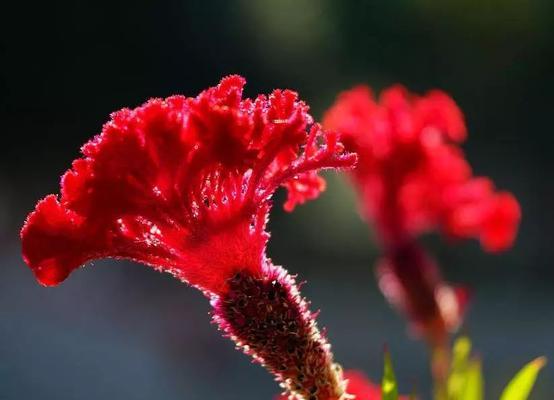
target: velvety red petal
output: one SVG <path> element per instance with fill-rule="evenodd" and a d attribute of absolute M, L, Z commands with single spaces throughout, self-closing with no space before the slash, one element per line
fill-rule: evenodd
<path fill-rule="evenodd" d="M 309 200 L 317 198 L 321 192 L 325 190 L 325 180 L 313 172 L 302 174 L 286 182 L 285 188 L 287 188 L 288 196 L 287 200 L 284 205 L 284 209 L 289 212 L 293 210 L 297 204 L 302 204 Z"/>
<path fill-rule="evenodd" d="M 85 261 L 87 252 L 83 247 L 81 225 L 78 216 L 68 212 L 62 208 L 54 195 L 49 195 L 38 203 L 34 212 L 29 215 L 21 232 L 22 250 L 25 262 L 30 265 L 38 280 L 44 285 L 49 286 L 54 285 L 65 279 L 71 271 Z"/>

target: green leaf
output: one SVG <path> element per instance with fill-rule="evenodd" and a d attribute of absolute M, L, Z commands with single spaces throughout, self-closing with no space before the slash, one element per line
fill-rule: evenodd
<path fill-rule="evenodd" d="M 466 336 L 462 336 L 455 341 L 453 348 L 453 356 L 452 365 L 453 369 L 459 369 L 462 367 L 466 367 L 471 352 L 472 346 L 471 340 Z"/>
<path fill-rule="evenodd" d="M 390 353 L 385 349 L 384 360 L 384 372 L 382 382 L 382 400 L 398 400 L 398 389 L 391 358 Z"/>
<path fill-rule="evenodd" d="M 538 375 L 539 371 L 543 368 L 547 361 L 545 357 L 539 357 L 524 366 L 507 385 L 502 394 L 500 400 L 526 400 L 528 397 L 533 387 Z"/>
<path fill-rule="evenodd" d="M 461 400 L 483 400 L 483 387 L 484 387 L 480 360 L 476 359 L 472 359 L 469 363 L 466 373 L 466 378 L 465 387 L 461 396 Z"/>
<path fill-rule="evenodd" d="M 470 357 L 472 346 L 470 339 L 464 336 L 456 340 L 453 347 L 452 356 L 451 368 L 447 383 L 448 400 L 483 400 L 483 379 L 481 369 L 481 363 L 479 359 Z"/>
<path fill-rule="evenodd" d="M 464 336 L 456 340 L 453 347 L 451 368 L 447 383 L 448 400 L 461 400 L 463 397 L 468 378 L 469 360 L 472 345 L 470 339 Z"/>

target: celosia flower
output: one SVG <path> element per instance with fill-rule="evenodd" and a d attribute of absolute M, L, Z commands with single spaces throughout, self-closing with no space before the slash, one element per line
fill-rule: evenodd
<path fill-rule="evenodd" d="M 485 250 L 494 252 L 509 248 L 514 241 L 520 217 L 519 204 L 511 193 L 497 192 L 489 179 L 472 177 L 471 168 L 458 145 L 466 139 L 466 129 L 462 113 L 452 99 L 443 92 L 433 91 L 421 97 L 409 93 L 399 85 L 385 90 L 377 102 L 368 87 L 360 86 L 341 94 L 337 101 L 325 115 L 324 128 L 338 131 L 347 149 L 359 153 L 359 165 L 350 175 L 358 192 L 362 215 L 374 225 L 385 249 L 385 257 L 379 268 L 381 287 L 387 297 L 409 315 L 416 327 L 434 340 L 443 335 L 444 329 L 452 329 L 459 324 L 467 296 L 464 291 L 452 288 L 443 281 L 433 261 L 413 241 L 424 232 L 438 230 L 450 238 L 478 238 Z"/>
<path fill-rule="evenodd" d="M 352 398 L 356 400 L 382 400 L 382 391 L 381 386 L 372 382 L 361 372 L 354 370 L 348 370 L 344 372 L 344 377 L 346 381 L 346 390 Z M 278 397 L 277 400 L 288 400 L 289 396 L 285 394 Z M 407 400 L 406 396 L 400 396 L 398 400 Z"/>
<path fill-rule="evenodd" d="M 351 167 L 356 156 L 345 153 L 335 134 L 323 132 L 308 113 L 308 107 L 291 91 L 276 90 L 269 96 L 260 96 L 254 100 L 241 98 L 245 79 L 232 75 L 194 98 L 179 96 L 151 100 L 134 110 L 124 109 L 115 113 L 99 135 L 82 147 L 84 158 L 76 160 L 61 180 L 61 196 L 50 195 L 40 201 L 27 219 L 21 233 L 23 257 L 41 283 L 48 286 L 60 283 L 74 270 L 90 260 L 107 257 L 131 259 L 169 273 L 205 292 L 214 307 L 214 320 L 232 340 L 274 374 L 288 391 L 306 399 L 339 399 L 343 394 L 342 379 L 334 363 L 326 340 L 316 327 L 315 318 L 298 292 L 295 282 L 285 270 L 272 264 L 264 252 L 269 234 L 265 230 L 273 194 L 280 185 L 288 189 L 287 210 L 318 196 L 325 183 L 316 173 L 318 169 Z"/>

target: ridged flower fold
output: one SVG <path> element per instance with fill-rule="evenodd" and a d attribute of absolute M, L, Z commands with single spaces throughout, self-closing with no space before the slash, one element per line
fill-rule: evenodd
<path fill-rule="evenodd" d="M 192 98 L 180 96 L 151 100 L 136 109 L 124 109 L 114 113 L 99 135 L 82 147 L 83 155 L 61 179 L 61 196 L 50 195 L 41 200 L 28 218 L 21 232 L 23 257 L 43 285 L 54 285 L 65 279 L 72 271 L 92 259 L 108 257 L 132 259 L 171 273 L 180 279 L 212 293 L 220 293 L 225 287 L 225 281 L 241 269 L 260 275 L 267 236 L 265 229 L 271 196 L 280 185 L 289 191 L 285 207 L 290 212 L 296 205 L 316 197 L 324 187 L 324 181 L 316 173 L 317 169 L 346 167 L 353 163 L 354 155 L 344 153 L 336 135 L 323 132 L 308 113 L 308 108 L 293 91 L 275 90 L 270 96 L 260 96 L 254 100 L 241 98 L 245 80 L 237 75 L 222 79 L 220 84 Z"/>

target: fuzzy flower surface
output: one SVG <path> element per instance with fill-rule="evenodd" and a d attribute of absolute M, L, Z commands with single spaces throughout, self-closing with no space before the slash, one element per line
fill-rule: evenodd
<path fill-rule="evenodd" d="M 326 133 L 313 123 L 306 104 L 298 100 L 297 93 L 286 90 L 276 90 L 269 96 L 260 96 L 254 100 L 241 98 L 245 79 L 232 75 L 195 97 L 174 96 L 164 99 L 154 99 L 135 109 L 125 109 L 115 112 L 100 134 L 82 147 L 83 158 L 77 159 L 61 179 L 61 195 L 47 195 L 28 217 L 21 232 L 23 257 L 41 283 L 48 286 L 60 283 L 74 270 L 90 260 L 107 257 L 131 259 L 171 273 L 180 279 L 209 292 L 220 293 L 225 290 L 225 281 L 239 271 L 238 267 L 260 275 L 267 236 L 265 229 L 272 193 L 281 185 L 289 192 L 284 208 L 290 212 L 296 205 L 318 196 L 326 184 L 316 173 L 317 169 L 349 167 L 354 161 L 353 154 L 345 154 L 335 135 Z"/>
<path fill-rule="evenodd" d="M 245 80 L 238 76 L 230 76 L 195 97 L 174 96 L 164 99 L 152 99 L 139 107 L 115 112 L 100 134 L 83 146 L 82 155 L 61 178 L 61 194 L 45 196 L 28 217 L 21 231 L 23 257 L 42 285 L 52 286 L 61 282 L 73 271 L 91 260 L 107 257 L 129 259 L 168 273 L 201 290 L 209 298 L 213 308 L 213 321 L 238 347 L 268 369 L 285 390 L 300 399 L 339 400 L 345 397 L 341 370 L 335 363 L 325 336 L 318 330 L 314 316 L 287 270 L 272 264 L 265 251 L 269 234 L 266 229 L 272 194 L 281 186 L 289 192 L 284 209 L 291 212 L 295 206 L 317 197 L 326 185 L 317 173 L 319 169 L 352 167 L 357 156 L 345 152 L 336 134 L 324 132 L 308 113 L 308 106 L 291 90 L 275 90 L 270 95 L 249 99 L 242 96 Z"/>
<path fill-rule="evenodd" d="M 468 298 L 467 289 L 449 286 L 444 280 L 434 260 L 422 249 L 417 240 L 423 233 L 437 231 L 452 239 L 473 238 L 479 240 L 483 249 L 492 253 L 510 248 L 515 240 L 521 215 L 519 203 L 511 193 L 497 190 L 489 177 L 475 177 L 460 147 L 467 135 L 463 114 L 452 98 L 442 91 L 435 90 L 421 96 L 410 93 L 403 87 L 398 85 L 384 90 L 377 99 L 367 86 L 359 86 L 341 94 L 324 117 L 324 127 L 338 132 L 347 150 L 358 152 L 359 158 L 358 167 L 349 174 L 358 194 L 361 214 L 374 227 L 385 253 L 377 268 L 380 287 L 389 301 L 407 315 L 416 331 L 425 336 L 433 343 L 445 342 L 447 331 L 455 329 L 461 322 Z"/>

